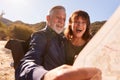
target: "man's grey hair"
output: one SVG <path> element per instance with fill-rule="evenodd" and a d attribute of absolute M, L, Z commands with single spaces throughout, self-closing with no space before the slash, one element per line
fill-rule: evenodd
<path fill-rule="evenodd" d="M 54 11 L 58 9 L 63 9 L 66 13 L 66 8 L 65 10 L 64 6 L 61 6 L 60 5 L 52 7 L 50 11 L 49 10 L 49 14 L 50 14 Z"/>

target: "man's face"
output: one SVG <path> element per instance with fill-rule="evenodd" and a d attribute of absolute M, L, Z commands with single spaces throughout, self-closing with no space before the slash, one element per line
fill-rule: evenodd
<path fill-rule="evenodd" d="M 49 16 L 47 16 L 48 25 L 57 33 L 59 34 L 63 31 L 65 23 L 66 18 L 66 14 L 64 10 L 62 9 L 56 9 L 56 10 L 52 12 Z"/>

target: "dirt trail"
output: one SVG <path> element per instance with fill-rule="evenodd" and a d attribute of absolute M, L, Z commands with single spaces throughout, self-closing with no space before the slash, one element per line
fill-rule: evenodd
<path fill-rule="evenodd" d="M 5 48 L 4 47 L 7 41 L 0 41 L 0 80 L 14 80 L 14 68 L 10 66 L 11 62 L 13 62 L 11 54 L 11 51 Z"/>

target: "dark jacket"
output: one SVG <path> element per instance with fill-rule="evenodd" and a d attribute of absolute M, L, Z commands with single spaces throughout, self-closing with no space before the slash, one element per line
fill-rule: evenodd
<path fill-rule="evenodd" d="M 18 67 L 15 71 L 15 76 L 16 80 L 40 80 L 47 71 L 62 65 L 66 63 L 65 60 L 64 46 L 63 41 L 64 40 L 63 36 L 56 34 L 53 30 L 48 27 L 48 28 L 45 29 L 34 33 L 31 38 L 30 44 L 30 48 L 26 55 L 24 57 L 21 61 Z"/>

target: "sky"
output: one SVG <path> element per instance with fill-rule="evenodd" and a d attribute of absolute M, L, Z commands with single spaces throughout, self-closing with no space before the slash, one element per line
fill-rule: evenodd
<path fill-rule="evenodd" d="M 120 5 L 120 0 L 0 0 L 0 13 L 4 12 L 6 14 L 2 16 L 12 21 L 16 21 L 19 20 L 25 23 L 33 24 L 43 21 L 47 20 L 46 19 L 46 14 L 47 16 L 49 11 L 53 6 L 60 5 L 61 5 L 65 7 L 66 9 L 67 16 L 66 17 L 66 25 L 67 23 L 69 18 L 72 13 L 77 10 L 82 10 L 86 11 L 89 15 L 90 17 L 91 23 L 93 22 L 107 20 L 110 18 L 115 11 Z"/>

